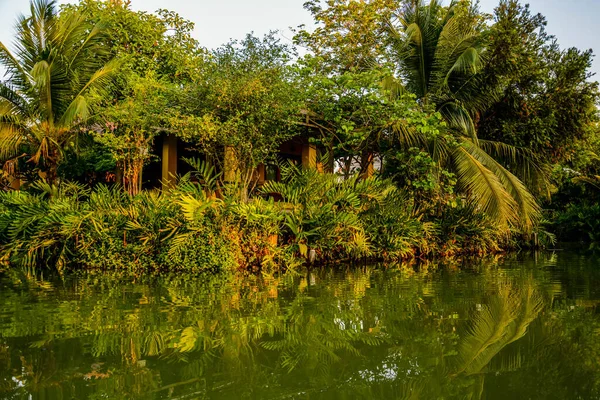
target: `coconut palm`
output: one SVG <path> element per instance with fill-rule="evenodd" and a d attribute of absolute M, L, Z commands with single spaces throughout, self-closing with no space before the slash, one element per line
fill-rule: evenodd
<path fill-rule="evenodd" d="M 401 80 L 390 84 L 400 85 L 401 81 L 405 88 L 415 94 L 421 103 L 432 107 L 442 115 L 452 133 L 451 137 L 437 137 L 433 139 L 418 137 L 406 127 L 398 126 L 397 130 L 404 144 L 413 146 L 416 141 L 428 148 L 440 165 L 455 170 L 459 187 L 476 203 L 478 207 L 504 227 L 517 226 L 526 230 L 530 229 L 540 217 L 540 210 L 534 197 L 523 182 L 515 174 L 529 183 L 539 182 L 543 174 L 530 153 L 498 142 L 478 140 L 474 121 L 479 113 L 496 98 L 495 90 L 484 90 L 482 69 L 486 62 L 485 43 L 480 32 L 484 21 L 468 1 L 453 1 L 445 8 L 439 0 L 431 0 L 427 6 L 423 0 L 414 0 L 400 8 L 395 18 L 387 23 L 390 42 L 390 49 L 398 64 Z"/>
<path fill-rule="evenodd" d="M 63 157 L 64 150 L 75 142 L 76 136 L 82 126 L 92 115 L 94 100 L 105 87 L 108 79 L 118 66 L 115 62 L 107 62 L 108 53 L 103 46 L 103 30 L 100 25 L 92 26 L 81 16 L 74 13 L 58 14 L 55 0 L 32 0 L 30 7 L 31 16 L 19 16 L 17 21 L 13 54 L 4 43 L 0 43 L 0 62 L 6 69 L 7 80 L 0 84 L 0 159 L 14 165 L 16 160 L 22 158 L 31 163 L 51 182 L 57 180 L 57 167 Z"/>
<path fill-rule="evenodd" d="M 433 104 L 442 115 L 455 126 L 470 134 L 474 132 L 472 114 L 485 108 L 495 93 L 482 93 L 478 74 L 485 62 L 485 43 L 480 32 L 480 25 L 483 21 L 475 11 L 463 2 L 454 1 L 447 7 L 443 7 L 439 0 L 431 0 L 428 6 L 421 0 L 415 0 L 398 12 L 396 23 L 388 23 L 391 39 L 391 49 L 399 63 L 400 71 L 408 89 L 425 103 Z"/>

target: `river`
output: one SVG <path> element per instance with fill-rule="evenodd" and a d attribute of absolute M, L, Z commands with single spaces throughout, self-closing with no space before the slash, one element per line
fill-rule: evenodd
<path fill-rule="evenodd" d="M 498 258 L 398 266 L 350 267 L 340 270 L 323 270 L 272 277 L 251 276 L 219 277 L 181 275 L 156 278 L 132 278 L 125 275 L 98 273 L 75 274 L 62 277 L 28 277 L 16 271 L 0 274 L 0 399 L 325 399 L 600 399 L 600 263 L 595 256 L 572 252 L 549 252 Z"/>

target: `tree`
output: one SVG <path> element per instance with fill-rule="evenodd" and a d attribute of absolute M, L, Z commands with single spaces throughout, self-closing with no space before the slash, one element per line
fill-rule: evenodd
<path fill-rule="evenodd" d="M 396 130 L 394 154 L 399 150 L 409 152 L 411 148 L 418 147 L 428 152 L 439 167 L 441 176 L 444 169 L 456 172 L 458 187 L 475 205 L 505 229 L 516 225 L 529 230 L 539 217 L 539 207 L 523 183 L 512 172 L 516 166 L 533 174 L 539 170 L 525 152 L 502 143 L 478 140 L 476 132 L 476 118 L 496 97 L 497 89 L 481 91 L 479 86 L 483 80 L 481 72 L 486 62 L 485 17 L 468 1 L 454 1 L 446 7 L 439 1 L 433 0 L 428 4 L 421 0 L 328 1 L 325 8 L 317 1 L 306 3 L 318 25 L 314 32 L 300 31 L 296 38 L 297 42 L 308 46 L 312 56 L 322 64 L 321 71 L 330 78 L 342 75 L 348 71 L 355 73 L 371 69 L 391 68 L 397 79 L 386 78 L 382 83 L 386 93 L 406 102 L 406 92 L 415 94 L 418 106 L 426 113 L 442 115 L 448 129 L 423 130 L 410 118 L 399 118 L 387 128 Z"/>
<path fill-rule="evenodd" d="M 213 51 L 203 66 L 202 79 L 190 87 L 185 101 L 188 114 L 197 117 L 191 120 L 196 128 L 183 130 L 178 134 L 184 139 L 196 144 L 210 154 L 219 154 L 226 148 L 226 155 L 215 160 L 229 165 L 221 165 L 232 175 L 231 179 L 241 182 L 241 197 L 245 200 L 252 186 L 254 169 L 261 163 L 273 161 L 282 143 L 297 134 L 296 130 L 302 104 L 289 61 L 292 55 L 291 49 L 277 40 L 272 33 L 262 39 L 249 35 L 241 41 L 234 41 Z"/>
<path fill-rule="evenodd" d="M 424 115 L 415 101 L 413 95 L 404 91 L 393 98 L 388 88 L 382 88 L 382 82 L 389 82 L 392 77 L 390 71 L 395 65 L 390 64 L 384 39 L 385 24 L 397 2 L 391 0 L 351 1 L 343 0 L 328 1 L 309 1 L 304 7 L 313 14 L 317 27 L 311 31 L 300 29 L 294 38 L 296 43 L 307 48 L 311 52 L 300 61 L 304 80 L 302 86 L 307 103 L 307 125 L 320 133 L 317 142 L 327 150 L 328 169 L 332 172 L 337 161 L 345 177 L 359 170 L 365 173 L 376 156 L 390 149 L 392 128 L 399 121 L 426 121 L 423 125 L 437 124 L 436 117 Z M 438 129 L 431 125 L 432 130 Z"/>
<path fill-rule="evenodd" d="M 506 168 L 507 164 L 514 164 L 532 173 L 539 171 L 538 166 L 521 151 L 502 142 L 485 142 L 478 139 L 474 119 L 495 97 L 494 90 L 481 90 L 479 86 L 482 79 L 481 72 L 486 58 L 484 37 L 481 33 L 485 20 L 474 6 L 468 1 L 454 1 L 446 8 L 438 0 L 431 0 L 427 6 L 422 0 L 415 0 L 398 8 L 395 17 L 388 22 L 388 34 L 391 54 L 398 61 L 398 70 L 405 87 L 414 93 L 423 104 L 430 104 L 443 116 L 453 134 L 449 141 L 444 135 L 430 140 L 405 129 L 400 136 L 403 143 L 419 141 L 428 149 L 440 166 L 456 171 L 458 187 L 483 211 L 502 227 L 518 226 L 526 230 L 531 229 L 540 217 L 540 209 L 535 199 L 522 181 Z"/>
<path fill-rule="evenodd" d="M 109 95 L 104 99 L 101 112 L 97 117 L 90 132 L 95 141 L 107 146 L 115 158 L 118 176 L 122 178 L 123 187 L 132 195 L 140 190 L 144 165 L 151 159 L 151 149 L 154 138 L 162 131 L 172 131 L 186 126 L 189 118 L 179 113 L 177 98 L 183 96 L 183 88 L 199 77 L 204 53 L 192 35 L 194 24 L 174 12 L 162 9 L 154 13 L 132 11 L 129 1 L 103 0 L 83 0 L 78 5 L 65 5 L 65 10 L 83 15 L 89 20 L 105 26 L 104 45 L 111 55 L 121 62 L 120 74 L 111 84 L 108 91 Z"/>
<path fill-rule="evenodd" d="M 66 148 L 74 146 L 81 127 L 88 121 L 95 111 L 94 105 L 118 66 L 116 62 L 108 62 L 108 54 L 102 45 L 103 39 L 103 26 L 89 24 L 83 16 L 73 13 L 57 14 L 55 1 L 33 0 L 31 4 L 31 15 L 21 17 L 17 20 L 15 54 L 11 53 L 5 44 L 0 43 L 0 61 L 7 70 L 8 80 L 0 84 L 0 159 L 14 163 L 21 158 L 31 163 L 51 182 L 57 181 L 57 168 L 62 160 Z"/>
<path fill-rule="evenodd" d="M 547 163 L 573 163 L 577 151 L 581 151 L 581 143 L 587 141 L 595 133 L 598 116 L 596 105 L 599 99 L 598 83 L 593 81 L 589 71 L 593 55 L 591 51 L 580 51 L 574 48 L 561 50 L 554 38 L 545 31 L 546 20 L 541 14 L 531 14 L 528 6 L 521 6 L 517 0 L 502 0 L 494 12 L 495 23 L 489 28 L 489 61 L 482 72 L 485 77 L 485 88 L 496 86 L 500 89 L 497 99 L 480 116 L 478 123 L 478 133 L 481 138 L 499 141 L 519 147 L 527 147 Z"/>
<path fill-rule="evenodd" d="M 111 153 L 121 174 L 121 183 L 124 189 L 130 194 L 135 195 L 141 190 L 143 168 L 150 160 L 152 156 L 151 149 L 154 138 L 164 129 L 170 129 L 169 121 L 173 116 L 178 117 L 176 106 L 177 89 L 165 82 L 158 80 L 150 73 L 147 77 L 143 78 L 131 74 L 128 84 L 130 90 L 125 99 L 103 109 L 92 129 L 92 135 L 95 141 L 105 146 Z"/>
<path fill-rule="evenodd" d="M 363 1 L 329 0 L 324 7 L 322 0 L 312 0 L 304 3 L 304 8 L 311 13 L 317 26 L 314 30 L 306 30 L 304 26 L 300 26 L 294 38 L 295 43 L 308 49 L 312 55 L 319 59 L 322 72 L 327 73 L 342 73 L 350 71 L 357 72 L 367 70 L 385 63 L 385 42 L 381 40 L 385 20 L 393 8 L 395 0 L 373 0 Z"/>
<path fill-rule="evenodd" d="M 63 6 L 64 10 L 83 15 L 87 21 L 105 26 L 104 43 L 111 55 L 115 58 L 122 59 L 122 72 L 127 72 L 116 81 L 117 88 L 127 85 L 129 72 L 142 76 L 150 72 L 155 73 L 158 78 L 180 83 L 191 81 L 197 76 L 204 51 L 192 36 L 194 24 L 172 11 L 161 9 L 154 13 L 131 10 L 130 1 L 112 0 L 83 0 L 77 4 Z"/>
<path fill-rule="evenodd" d="M 485 104 L 488 94 L 480 93 L 477 87 L 476 74 L 483 66 L 485 41 L 480 33 L 485 20 L 475 7 L 464 1 L 452 1 L 448 7 L 444 7 L 438 0 L 432 0 L 427 6 L 421 0 L 400 6 L 387 22 L 387 36 L 390 47 L 390 54 L 396 62 L 397 70 L 406 88 L 424 102 L 436 105 L 436 109 L 454 126 L 473 136 L 474 130 L 471 114 Z"/>
<path fill-rule="evenodd" d="M 308 56 L 302 60 L 302 88 L 306 106 L 306 119 L 303 124 L 320 133 L 314 139 L 327 153 L 328 170 L 333 172 L 337 162 L 343 176 L 347 178 L 358 171 L 366 176 L 375 156 L 385 157 L 385 153 L 394 144 L 393 128 L 410 120 L 414 129 L 424 134 L 439 134 L 440 122 L 438 116 L 424 112 L 415 101 L 415 96 L 409 93 L 394 96 L 382 87 L 382 82 L 390 76 L 390 72 L 382 68 L 359 71 L 347 71 L 331 74 L 321 72 L 321 58 Z"/>

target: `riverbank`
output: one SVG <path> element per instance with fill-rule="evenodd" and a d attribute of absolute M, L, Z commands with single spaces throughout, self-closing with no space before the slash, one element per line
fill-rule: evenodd
<path fill-rule="evenodd" d="M 0 241 L 3 260 L 11 265 L 31 268 L 84 269 L 127 270 L 138 273 L 146 272 L 185 271 L 194 273 L 244 270 L 272 272 L 298 268 L 310 263 L 329 263 L 344 260 L 395 261 L 414 258 L 443 257 L 465 254 L 493 254 L 533 243 L 534 235 L 529 235 L 530 241 L 523 240 L 526 236 L 513 227 L 500 227 L 459 199 L 438 209 L 425 210 L 410 197 L 387 181 L 376 178 L 340 180 L 336 175 L 298 170 L 291 180 L 263 185 L 249 201 L 240 201 L 235 187 L 215 187 L 184 176 L 176 188 L 165 192 L 149 191 L 131 197 L 118 187 L 98 186 L 93 190 L 82 185 L 65 183 L 58 188 L 44 183 L 32 184 L 28 191 L 13 191 L 0 194 Z M 553 240 L 552 236 L 538 237 L 537 244 Z"/>

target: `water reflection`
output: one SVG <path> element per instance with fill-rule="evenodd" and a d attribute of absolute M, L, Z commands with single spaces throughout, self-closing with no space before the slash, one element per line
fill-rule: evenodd
<path fill-rule="evenodd" d="M 182 276 L 134 282 L 118 277 L 88 275 L 59 280 L 27 279 L 15 273 L 5 275 L 0 282 L 0 397 L 9 399 L 240 398 L 273 399 L 293 398 L 328 399 L 419 399 L 594 398 L 599 396 L 600 373 L 600 320 L 597 315 L 599 270 L 592 260 L 570 254 L 562 254 L 475 263 L 467 268 L 427 266 L 417 272 L 412 268 L 367 268 L 275 278 L 194 278 Z"/>

